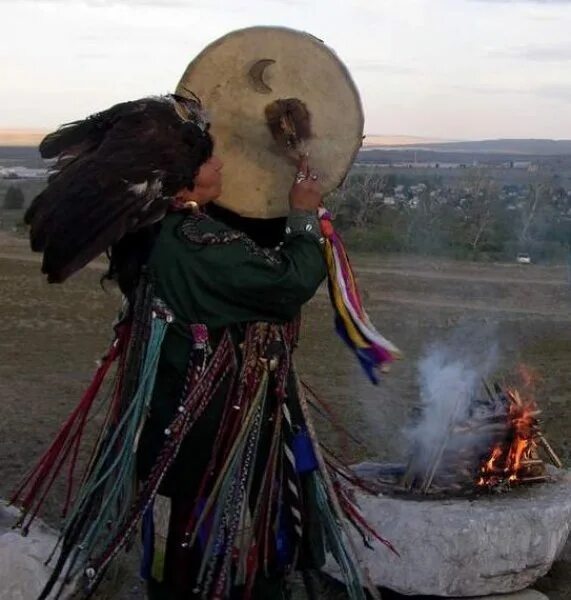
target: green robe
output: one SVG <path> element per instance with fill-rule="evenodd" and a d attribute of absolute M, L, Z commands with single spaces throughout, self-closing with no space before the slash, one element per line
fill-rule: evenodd
<path fill-rule="evenodd" d="M 165 218 L 149 264 L 156 286 L 156 292 L 167 304 L 181 323 L 202 323 L 213 329 L 254 321 L 284 322 L 292 319 L 299 313 L 301 306 L 313 296 L 326 275 L 325 263 L 319 241 L 315 234 L 302 231 L 293 231 L 288 235 L 279 251 L 264 249 L 256 245 L 245 235 L 232 230 L 221 223 L 206 217 L 195 217 L 186 213 L 173 213 Z"/>
<path fill-rule="evenodd" d="M 288 221 L 284 242 L 275 251 L 262 248 L 245 235 L 203 215 L 173 213 L 165 218 L 148 265 L 155 295 L 167 305 L 175 317 L 163 343 L 151 408 L 138 446 L 138 469 L 140 480 L 146 478 L 165 440 L 165 434 L 179 406 L 189 366 L 195 358 L 189 325 L 198 323 L 208 327 L 209 343 L 214 349 L 226 330 L 230 333 L 239 364 L 246 326 L 258 322 L 285 324 L 298 317 L 302 305 L 312 297 L 326 276 L 325 263 L 320 243 L 318 221 L 311 215 L 294 213 Z M 177 518 L 180 524 L 199 501 L 198 490 L 210 460 L 216 436 L 222 419 L 227 396 L 234 393 L 235 388 L 224 384 L 210 400 L 207 407 L 184 440 L 158 492 L 172 498 L 172 508 L 183 515 Z M 304 535 L 297 566 L 316 566 L 324 561 L 318 514 L 312 496 L 311 484 L 301 475 L 299 482 L 304 508 Z M 165 567 L 165 584 L 189 590 L 201 558 L 198 548 L 182 554 L 177 549 L 182 541 L 172 518 Z M 277 404 L 271 398 L 264 414 L 257 455 L 254 459 L 254 491 L 260 487 L 271 441 L 273 426 L 270 413 Z M 261 575 L 256 580 L 255 597 L 277 597 L 276 590 L 280 588 L 279 569 L 270 568 L 270 579 Z M 287 378 L 286 389 L 293 427 L 300 431 L 303 420 L 296 398 L 295 382 L 291 373 Z M 250 500 L 253 511 L 257 495 L 255 491 Z"/>
<path fill-rule="evenodd" d="M 229 329 L 237 345 L 241 343 L 245 324 L 255 322 L 285 323 L 297 317 L 303 304 L 312 297 L 326 276 L 325 262 L 316 229 L 318 223 L 305 214 L 297 214 L 290 219 L 283 245 L 277 250 L 268 250 L 256 245 L 249 237 L 205 216 L 179 212 L 170 214 L 163 220 L 160 233 L 149 262 L 149 269 L 155 293 L 174 313 L 175 319 L 163 344 L 151 410 L 139 446 L 139 476 L 144 478 L 162 446 L 164 434 L 176 412 L 192 352 L 192 339 L 187 326 L 196 323 L 207 325 L 211 344 L 215 345 L 225 329 Z M 223 392 L 211 403 L 185 442 L 161 489 L 162 494 L 171 495 L 176 492 L 190 493 L 197 487 L 211 452 L 211 447 L 221 415 Z M 305 231 L 310 222 L 311 232 Z"/>

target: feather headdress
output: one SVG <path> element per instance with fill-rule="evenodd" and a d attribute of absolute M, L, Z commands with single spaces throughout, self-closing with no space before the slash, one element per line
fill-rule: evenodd
<path fill-rule="evenodd" d="M 177 96 L 164 96 L 121 103 L 85 119 L 67 124 L 47 136 L 40 144 L 40 153 L 44 159 L 55 159 L 55 164 L 46 189 L 36 197 L 25 215 L 25 221 L 30 226 L 31 250 L 44 253 L 42 269 L 50 282 L 62 282 L 123 237 L 162 219 L 167 211 L 171 196 L 184 187 L 192 188 L 194 178 L 200 166 L 211 156 L 213 144 L 208 131 L 208 123 L 198 101 Z"/>

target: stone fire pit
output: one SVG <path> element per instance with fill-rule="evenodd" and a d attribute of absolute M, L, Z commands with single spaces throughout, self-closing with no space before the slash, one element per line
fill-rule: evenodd
<path fill-rule="evenodd" d="M 397 557 L 380 544 L 374 542 L 374 550 L 366 549 L 356 534 L 354 540 L 360 552 L 363 567 L 367 568 L 373 583 L 406 595 L 431 595 L 453 597 L 481 596 L 513 592 L 525 589 L 547 573 L 565 545 L 571 526 L 571 473 L 553 469 L 554 482 L 518 488 L 503 494 L 466 499 L 438 499 L 380 495 L 376 497 L 356 492 L 358 503 L 366 519 L 384 537 L 392 542 L 401 556 Z M 335 564 L 330 560 L 324 569 L 329 575 L 340 578 Z M 367 471 L 375 470 L 368 463 Z"/>

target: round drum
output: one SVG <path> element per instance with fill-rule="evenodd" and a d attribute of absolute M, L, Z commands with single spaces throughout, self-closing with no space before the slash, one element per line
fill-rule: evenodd
<path fill-rule="evenodd" d="M 309 153 L 310 168 L 318 173 L 323 192 L 327 194 L 342 183 L 362 143 L 364 119 L 358 91 L 347 69 L 332 50 L 320 40 L 306 33 L 279 27 L 253 27 L 233 32 L 212 43 L 189 64 L 177 87 L 176 93 L 189 98 L 193 94 L 199 97 L 210 118 L 216 153 L 224 161 L 223 192 L 217 203 L 245 217 L 270 218 L 285 216 L 288 211 L 288 193 L 296 172 L 295 162 L 273 138 L 266 120 L 266 108 L 278 100 L 299 99 L 308 110 L 311 124 L 311 133 L 303 148 Z"/>

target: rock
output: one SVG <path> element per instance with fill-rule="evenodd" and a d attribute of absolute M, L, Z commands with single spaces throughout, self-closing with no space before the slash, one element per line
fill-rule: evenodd
<path fill-rule="evenodd" d="M 535 590 L 527 589 L 529 590 L 525 590 L 511 594 L 496 595 L 488 596 L 481 600 L 550 600 L 547 596 L 542 593 Z"/>
<path fill-rule="evenodd" d="M 519 488 L 506 494 L 468 499 L 412 499 L 401 496 L 372 496 L 356 491 L 357 501 L 366 519 L 382 536 L 391 541 L 400 554 L 400 558 L 376 542 L 372 551 L 364 547 L 359 536 L 353 533 L 355 545 L 359 550 L 362 564 L 375 584 L 406 595 L 431 595 L 449 597 L 472 597 L 511 593 L 525 589 L 547 573 L 565 545 L 571 527 L 571 481 L 563 477 L 552 483 Z M 330 559 L 324 570 L 333 577 L 340 578 L 336 565 Z"/>
<path fill-rule="evenodd" d="M 44 586 L 50 574 L 50 569 L 43 564 L 53 549 L 57 538 L 56 533 L 40 521 L 36 521 L 27 536 L 23 537 L 19 531 L 11 529 L 18 517 L 18 510 L 0 504 L 0 600 L 36 600 Z M 68 593 L 63 595 L 62 599 L 68 597 L 72 590 L 71 585 Z"/>

